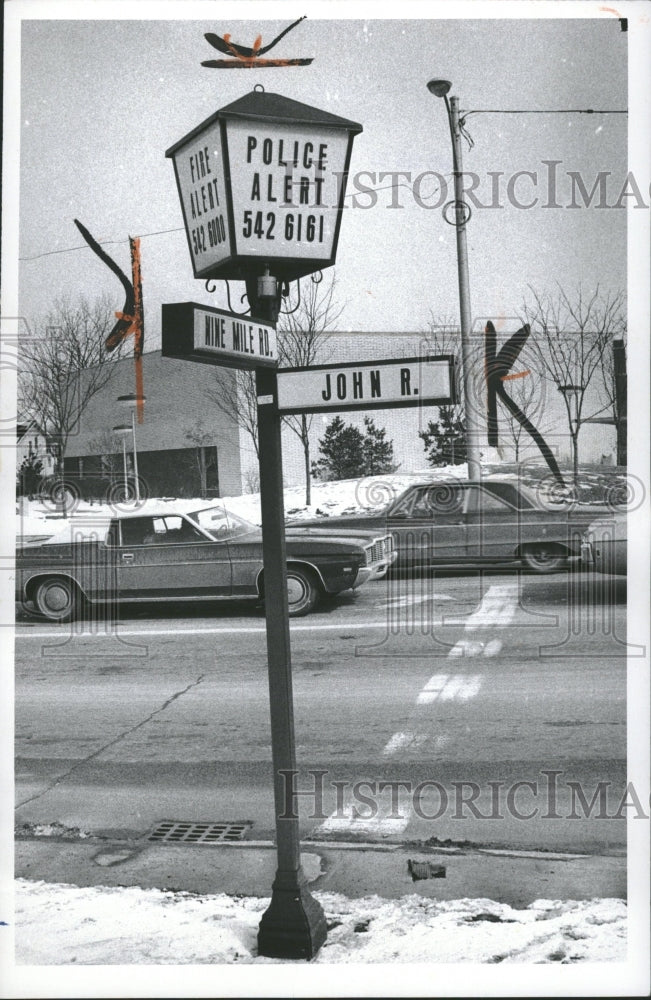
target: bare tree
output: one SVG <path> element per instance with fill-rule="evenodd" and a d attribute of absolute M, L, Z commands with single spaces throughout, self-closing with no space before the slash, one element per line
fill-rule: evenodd
<path fill-rule="evenodd" d="M 257 421 L 257 397 L 255 371 L 236 369 L 234 373 L 234 379 L 221 379 L 204 391 L 207 399 L 248 434 L 252 441 L 256 456 L 259 460 L 258 426 Z"/>
<path fill-rule="evenodd" d="M 202 418 L 198 418 L 191 427 L 185 429 L 185 438 L 194 446 L 200 485 L 201 497 L 206 498 L 208 494 L 208 472 L 215 467 L 214 433 L 205 429 Z M 212 456 L 210 453 L 207 449 L 212 449 Z"/>
<path fill-rule="evenodd" d="M 301 298 L 295 311 L 280 314 L 277 334 L 280 365 L 287 367 L 306 367 L 326 358 L 325 346 L 331 331 L 344 308 L 336 306 L 334 299 L 336 281 L 334 275 L 326 284 L 304 281 L 301 285 Z M 251 439 L 256 455 L 259 460 L 256 381 L 254 371 L 236 370 L 233 381 L 222 380 L 206 391 L 207 398 L 242 429 Z M 311 503 L 310 436 L 312 415 L 286 416 L 285 423 L 299 438 L 303 447 L 306 485 L 306 504 Z"/>
<path fill-rule="evenodd" d="M 608 358 L 613 334 L 621 330 L 624 308 L 624 292 L 602 292 L 598 285 L 591 294 L 585 294 L 581 286 L 571 295 L 558 285 L 556 294 L 541 294 L 530 288 L 531 301 L 523 306 L 524 315 L 540 348 L 539 358 L 542 369 L 540 375 L 556 386 L 562 395 L 572 447 L 573 480 L 577 484 L 579 461 L 579 436 L 583 424 L 605 412 L 607 407 L 600 402 L 594 412 L 589 412 L 588 390 L 597 388 L 603 377 L 604 360 Z"/>
<path fill-rule="evenodd" d="M 455 405 L 458 409 L 457 416 L 464 417 L 464 407 L 462 385 L 462 375 L 460 362 L 461 348 L 461 335 L 458 321 L 448 316 L 436 317 L 431 313 L 427 331 L 423 334 L 423 338 L 416 347 L 420 353 L 425 346 L 430 353 L 445 355 L 451 355 L 456 359 L 455 372 L 457 395 L 459 402 Z"/>
<path fill-rule="evenodd" d="M 278 339 L 280 363 L 288 368 L 308 367 L 319 361 L 326 361 L 329 353 L 327 349 L 329 334 L 335 327 L 344 307 L 337 305 L 335 299 L 336 279 L 333 273 L 327 282 L 304 281 L 301 287 L 301 297 L 297 307 L 290 312 L 280 314 L 278 332 Z M 299 414 L 285 417 L 285 423 L 299 438 L 303 450 L 305 478 L 305 505 L 311 504 L 311 463 L 309 435 L 313 420 L 313 414 Z"/>
<path fill-rule="evenodd" d="M 107 429 L 87 441 L 90 455 L 98 455 L 100 462 L 101 470 L 107 474 L 111 480 L 120 473 L 122 466 L 122 443 L 118 436 L 111 431 Z"/>
<path fill-rule="evenodd" d="M 508 393 L 519 408 L 527 417 L 531 417 L 532 412 L 539 400 L 539 388 L 534 378 L 525 377 L 509 381 Z M 514 414 L 507 410 L 505 414 L 505 418 L 500 428 L 502 434 L 513 448 L 515 463 L 519 462 L 522 449 L 530 439 L 528 434 L 521 422 L 515 418 Z M 541 426 L 536 419 L 537 428 L 541 433 L 546 434 L 549 428 L 548 423 Z"/>
<path fill-rule="evenodd" d="M 455 360 L 454 373 L 457 403 L 437 407 L 438 419 L 430 420 L 427 428 L 419 434 L 427 452 L 435 438 L 439 438 L 441 455 L 440 461 L 455 463 L 456 454 L 461 454 L 460 461 L 465 461 L 465 439 L 461 443 L 459 435 L 465 438 L 465 402 L 462 381 L 462 370 L 460 362 L 461 336 L 458 322 L 449 316 L 437 317 L 431 313 L 427 331 L 423 335 L 422 340 L 413 346 L 420 357 L 424 349 L 438 355 L 451 355 Z"/>
<path fill-rule="evenodd" d="M 115 362 L 120 355 L 120 348 L 108 353 L 104 343 L 115 322 L 114 308 L 107 295 L 92 302 L 83 296 L 74 302 L 68 299 L 58 300 L 43 322 L 36 325 L 36 336 L 20 345 L 19 370 L 19 389 L 22 407 L 33 415 L 54 443 L 60 472 L 70 434 L 76 429 L 82 414 L 92 398 L 109 382 L 115 372 Z"/>

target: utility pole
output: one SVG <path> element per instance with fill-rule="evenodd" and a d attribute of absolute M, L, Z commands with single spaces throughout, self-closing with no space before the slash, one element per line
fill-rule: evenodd
<path fill-rule="evenodd" d="M 463 170 L 458 97 L 447 97 L 452 84 L 448 80 L 434 79 L 427 84 L 428 90 L 437 97 L 444 97 L 452 143 L 454 186 L 454 210 L 456 237 L 461 335 L 462 371 L 465 407 L 466 447 L 469 480 L 478 482 L 481 478 L 480 447 L 482 428 L 479 400 L 476 395 L 473 379 L 472 323 L 466 227 L 471 212 L 463 196 Z"/>
<path fill-rule="evenodd" d="M 618 466 L 627 466 L 627 397 L 626 358 L 625 345 L 622 339 L 613 340 L 613 354 L 614 388 L 615 401 L 614 410 L 616 426 L 616 460 Z"/>

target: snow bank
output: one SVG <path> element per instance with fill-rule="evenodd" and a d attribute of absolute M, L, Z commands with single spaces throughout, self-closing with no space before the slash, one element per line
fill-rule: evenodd
<path fill-rule="evenodd" d="M 315 893 L 328 916 L 328 939 L 315 961 L 322 964 L 363 963 L 542 963 L 613 962 L 626 960 L 626 906 L 623 900 L 559 901 L 539 900 L 522 911 L 488 899 L 434 900 L 411 893 L 396 901 L 375 897 L 351 900 L 339 894 Z M 79 887 L 18 880 L 16 884 L 16 962 L 20 965 L 85 965 L 277 963 L 257 955 L 257 927 L 269 900 L 257 898 L 236 898 L 223 894 L 205 895 L 137 888 Z"/>
<path fill-rule="evenodd" d="M 108 504 L 79 502 L 66 518 L 52 514 L 52 509 L 41 501 L 21 501 L 21 511 L 16 518 L 16 534 L 24 538 L 48 536 L 53 540 L 62 541 L 70 537 L 70 533 L 94 525 L 107 525 L 111 517 L 121 513 L 165 509 L 171 513 L 200 509 L 217 503 L 257 525 L 261 523 L 259 492 L 240 496 L 224 497 L 215 500 L 164 498 L 150 499 L 139 505 L 120 504 L 113 508 Z M 301 486 L 287 488 L 284 492 L 285 513 L 288 518 L 311 518 L 349 513 L 382 507 L 397 496 L 414 482 L 451 477 L 466 478 L 466 466 L 452 466 L 412 474 L 375 476 L 349 480 L 312 484 L 312 505 L 305 506 L 305 487 Z"/>
<path fill-rule="evenodd" d="M 20 501 L 21 510 L 16 519 L 16 534 L 25 541 L 46 535 L 54 542 L 69 540 L 72 532 L 76 534 L 94 530 L 106 530 L 111 517 L 121 513 L 164 509 L 170 513 L 195 510 L 215 504 L 219 504 L 257 525 L 261 523 L 260 494 L 254 493 L 240 496 L 223 497 L 216 500 L 164 498 L 151 499 L 139 504 L 119 504 L 115 506 L 81 501 L 67 518 L 52 515 L 51 507 L 40 501 Z M 467 480 L 467 465 L 419 469 L 411 473 L 371 476 L 348 480 L 312 484 L 312 502 L 308 507 L 305 503 L 305 489 L 304 485 L 285 488 L 284 493 L 285 514 L 289 521 L 345 514 L 355 514 L 379 509 L 394 499 L 413 483 L 446 479 Z M 615 488 L 616 482 L 611 471 L 597 474 L 583 473 L 578 498 L 580 502 L 603 502 L 603 497 Z M 544 491 L 539 491 L 540 483 L 551 489 L 554 485 L 549 476 L 537 471 L 528 473 L 518 472 L 517 467 L 493 464 L 483 470 L 494 478 L 521 480 L 539 492 L 539 499 L 544 499 Z"/>

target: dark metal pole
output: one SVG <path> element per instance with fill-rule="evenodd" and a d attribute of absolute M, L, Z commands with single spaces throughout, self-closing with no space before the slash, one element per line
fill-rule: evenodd
<path fill-rule="evenodd" d="M 616 425 L 616 460 L 618 466 L 626 466 L 627 462 L 627 391 L 626 368 L 626 353 L 623 339 L 618 339 L 613 342 L 613 356 L 615 403 L 614 410 Z"/>
<path fill-rule="evenodd" d="M 277 407 L 277 378 L 275 369 L 257 368 L 256 373 L 258 408 L 259 460 L 263 542 L 264 582 L 276 826 L 277 866 L 270 905 L 261 920 L 258 933 L 258 950 L 260 955 L 283 958 L 312 958 L 326 940 L 327 932 L 325 915 L 320 905 L 309 892 L 300 861 L 299 820 L 294 811 L 286 818 L 286 777 L 283 772 L 296 772 L 290 641 L 288 613 L 281 442 L 281 419 Z M 276 324 L 278 301 L 258 298 L 254 279 L 246 284 L 252 315 Z"/>

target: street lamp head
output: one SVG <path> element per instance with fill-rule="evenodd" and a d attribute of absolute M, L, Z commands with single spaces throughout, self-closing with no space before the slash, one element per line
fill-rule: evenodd
<path fill-rule="evenodd" d="M 434 79 L 427 82 L 427 87 L 430 92 L 431 93 L 440 98 L 446 96 L 450 90 L 452 85 L 450 81 L 442 79 Z"/>
<path fill-rule="evenodd" d="M 143 395 L 138 397 L 136 394 L 130 393 L 131 394 L 122 395 L 117 398 L 117 402 L 123 405 L 128 406 L 135 406 L 140 402 L 144 403 L 146 401 L 146 397 Z"/>
<path fill-rule="evenodd" d="M 567 384 L 558 386 L 558 391 L 567 396 L 577 396 L 586 389 L 583 385 L 571 384 Z"/>
<path fill-rule="evenodd" d="M 112 428 L 113 433 L 120 434 L 130 434 L 132 430 L 131 425 L 117 425 Z"/>

